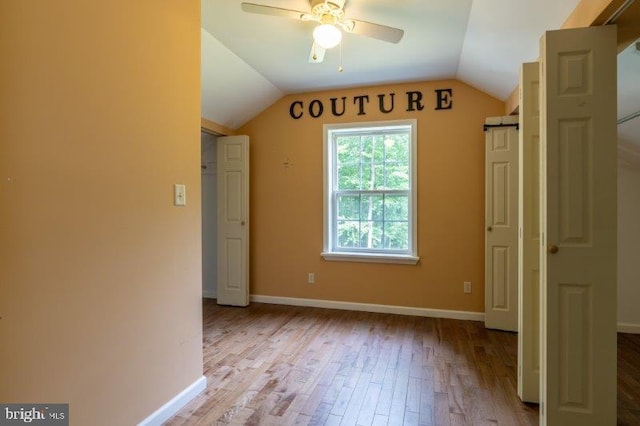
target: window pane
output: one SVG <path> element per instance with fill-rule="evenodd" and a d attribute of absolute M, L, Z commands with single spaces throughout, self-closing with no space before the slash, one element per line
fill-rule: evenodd
<path fill-rule="evenodd" d="M 340 248 L 359 248 L 360 232 L 360 222 L 356 221 L 337 221 L 337 246 Z"/>
<path fill-rule="evenodd" d="M 368 163 L 370 164 L 373 158 L 373 136 L 369 135 L 361 136 L 361 161 L 364 163 Z"/>
<path fill-rule="evenodd" d="M 408 222 L 387 222 L 385 225 L 384 249 L 404 250 L 408 249 Z"/>
<path fill-rule="evenodd" d="M 408 196 L 400 195 L 386 195 L 384 202 L 384 217 L 385 221 L 408 221 L 408 202 L 409 204 Z"/>
<path fill-rule="evenodd" d="M 383 220 L 383 195 L 361 195 L 360 216 L 362 220 Z"/>
<path fill-rule="evenodd" d="M 373 169 L 371 163 L 366 163 L 362 165 L 362 178 L 359 189 L 365 190 L 369 190 L 374 188 L 373 183 L 373 177 L 372 173 Z"/>
<path fill-rule="evenodd" d="M 386 189 L 398 189 L 405 190 L 409 189 L 409 168 L 408 164 L 402 164 L 388 163 L 385 170 L 386 174 Z"/>
<path fill-rule="evenodd" d="M 398 134 L 394 135 L 388 135 L 385 140 L 386 155 L 386 159 L 392 161 L 408 163 L 409 159 L 409 136 L 406 134 Z"/>
<path fill-rule="evenodd" d="M 374 184 L 373 189 L 379 190 L 382 189 L 386 189 L 385 182 L 385 174 L 386 172 L 384 164 L 378 164 L 375 166 L 374 173 Z"/>
<path fill-rule="evenodd" d="M 383 222 L 379 221 L 373 222 L 362 222 L 361 230 L 360 235 L 360 248 L 377 249 L 382 249 L 383 247 L 382 241 L 383 231 Z"/>
<path fill-rule="evenodd" d="M 384 143 L 385 137 L 382 135 L 378 135 L 374 137 L 374 148 L 373 146 L 374 155 L 373 159 L 375 164 L 383 164 L 385 160 L 385 147 Z"/>
<path fill-rule="evenodd" d="M 337 160 L 339 165 L 347 163 L 351 164 L 360 163 L 360 136 L 339 136 L 336 141 L 336 146 Z"/>
<path fill-rule="evenodd" d="M 347 190 L 360 189 L 360 168 L 358 163 L 354 165 L 342 165 L 338 167 L 337 176 L 337 190 Z"/>
<path fill-rule="evenodd" d="M 337 197 L 337 216 L 338 220 L 356 220 L 356 221 L 360 219 L 360 197 L 356 195 L 341 195 Z"/>

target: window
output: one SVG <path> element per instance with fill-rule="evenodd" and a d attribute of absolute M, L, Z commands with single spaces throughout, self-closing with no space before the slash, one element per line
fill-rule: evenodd
<path fill-rule="evenodd" d="M 411 120 L 385 122 L 332 125 L 324 125 L 325 149 L 325 171 L 324 246 L 323 257 L 328 260 L 342 260 L 415 264 L 418 260 L 416 246 L 416 120 Z"/>

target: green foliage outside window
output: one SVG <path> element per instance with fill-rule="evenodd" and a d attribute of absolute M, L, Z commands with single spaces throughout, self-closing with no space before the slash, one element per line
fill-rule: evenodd
<path fill-rule="evenodd" d="M 339 134 L 335 137 L 336 173 L 336 244 L 338 249 L 366 249 L 400 251 L 409 249 L 409 209 L 410 185 L 410 132 L 401 130 L 392 132 L 372 132 L 356 134 Z"/>

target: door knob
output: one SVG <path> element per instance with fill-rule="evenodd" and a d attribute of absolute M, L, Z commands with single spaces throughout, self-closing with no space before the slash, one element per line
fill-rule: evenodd
<path fill-rule="evenodd" d="M 548 250 L 549 253 L 553 254 L 557 253 L 559 249 L 558 246 L 551 244 L 553 245 L 549 245 Z"/>
<path fill-rule="evenodd" d="M 245 221 L 241 221 L 241 226 L 245 226 Z"/>
<path fill-rule="evenodd" d="M 491 232 L 492 230 L 492 226 L 489 226 L 485 229 L 487 229 L 487 231 Z"/>

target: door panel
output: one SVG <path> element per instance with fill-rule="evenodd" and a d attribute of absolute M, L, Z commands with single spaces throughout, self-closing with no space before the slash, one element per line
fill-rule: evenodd
<path fill-rule="evenodd" d="M 616 142 L 616 26 L 598 27 L 546 32 L 541 41 L 541 267 L 542 305 L 541 424 L 558 425 L 611 425 L 616 423 L 616 219 L 617 163 Z"/>
<path fill-rule="evenodd" d="M 588 120 L 563 120 L 559 122 L 559 149 L 557 153 L 559 174 L 558 179 L 560 193 L 559 206 L 560 221 L 559 226 L 559 239 L 561 244 L 565 245 L 569 244 L 575 246 L 591 244 L 592 224 L 591 216 L 592 212 L 591 205 L 591 199 L 593 178 L 592 174 L 593 170 L 590 163 L 593 152 L 590 135 Z"/>
<path fill-rule="evenodd" d="M 493 200 L 492 217 L 490 222 L 493 227 L 503 226 L 507 227 L 511 225 L 509 215 L 509 194 L 508 190 L 510 183 L 510 164 L 508 163 L 497 162 L 492 164 L 492 190 Z"/>
<path fill-rule="evenodd" d="M 217 141 L 218 153 L 218 276 L 217 302 L 224 305 L 247 306 L 249 302 L 249 152 L 249 138 L 245 136 L 235 136 L 231 137 L 219 137 Z"/>
<path fill-rule="evenodd" d="M 517 272 L 518 252 L 517 241 L 518 199 L 517 194 L 518 186 L 518 145 L 517 116 L 488 118 L 485 138 L 486 158 L 486 210 L 485 214 L 486 228 L 485 251 L 485 325 L 489 328 L 516 331 L 518 318 L 517 310 Z"/>
<path fill-rule="evenodd" d="M 492 269 L 493 272 L 492 277 L 492 308 L 505 310 L 509 308 L 508 298 L 509 300 L 509 270 L 510 258 L 509 247 L 499 246 L 492 246 L 492 258 L 493 262 Z"/>
<path fill-rule="evenodd" d="M 238 238 L 227 238 L 225 241 L 225 254 L 227 257 L 227 265 L 229 266 L 226 270 L 226 281 L 227 289 L 238 291 L 242 289 L 242 268 L 243 254 L 242 245 L 243 247 L 242 239 Z"/>
<path fill-rule="evenodd" d="M 540 401 L 539 393 L 540 389 L 540 268 L 539 264 L 540 254 L 539 192 L 540 166 L 539 151 L 540 137 L 539 80 L 539 62 L 523 64 L 521 71 L 520 89 L 519 176 L 519 222 L 520 226 L 519 241 L 519 323 L 518 346 L 518 394 L 523 401 L 536 403 Z"/>

